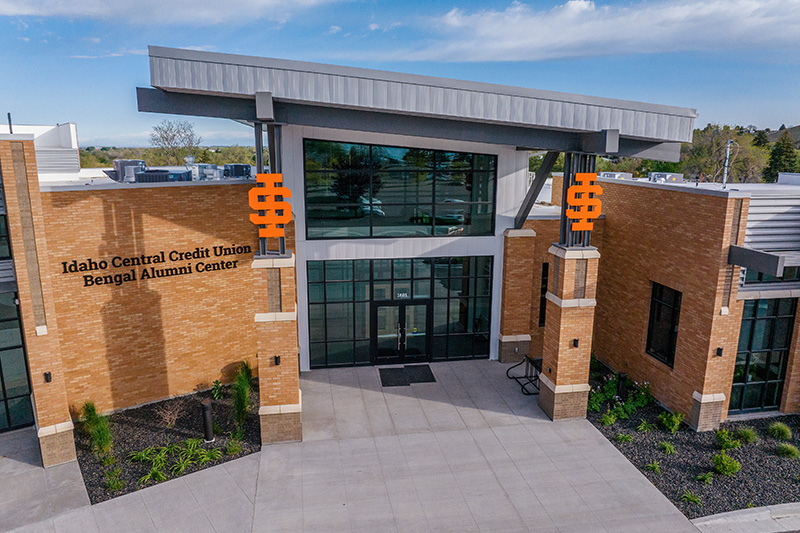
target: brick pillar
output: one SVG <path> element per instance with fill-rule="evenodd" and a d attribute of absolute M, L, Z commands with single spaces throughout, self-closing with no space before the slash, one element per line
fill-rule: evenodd
<path fill-rule="evenodd" d="M 531 297 L 533 288 L 534 268 L 535 264 L 534 257 L 536 232 L 531 229 L 509 229 L 505 233 L 503 264 L 502 310 L 500 331 L 499 358 L 500 362 L 517 362 L 530 353 L 530 333 Z"/>
<path fill-rule="evenodd" d="M 555 245 L 550 247 L 549 253 L 555 256 L 550 262 L 553 266 L 547 298 L 547 306 L 543 347 L 543 359 L 539 399 L 539 405 L 552 420 L 585 417 L 589 390 L 588 379 L 592 345 L 597 273 L 600 254 L 595 247 L 563 247 Z"/>
<path fill-rule="evenodd" d="M 3 184 L 18 296 L 36 416 L 36 422 L 43 466 L 48 467 L 76 459 L 72 422 L 68 407 L 64 369 L 60 350 L 48 252 L 33 140 L 0 140 L 0 172 Z M 51 382 L 45 382 L 44 373 L 50 372 Z M 15 134 L 11 139 L 24 137 Z"/>
<path fill-rule="evenodd" d="M 262 444 L 298 441 L 302 440 L 301 399 L 299 384 L 299 357 L 296 300 L 295 256 L 291 255 L 287 257 L 258 257 L 253 261 L 252 268 L 257 269 L 255 290 L 257 305 L 266 312 L 255 314 L 258 357 L 258 370 L 260 393 L 260 405 L 259 412 Z"/>

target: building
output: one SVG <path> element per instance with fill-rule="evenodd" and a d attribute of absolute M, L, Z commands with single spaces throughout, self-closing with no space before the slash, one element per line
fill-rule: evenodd
<path fill-rule="evenodd" d="M 604 216 L 574 227 L 562 205 L 583 172 L 592 172 L 597 153 L 677 161 L 681 142 L 691 141 L 695 110 L 689 109 L 327 65 L 151 47 L 151 88 L 138 88 L 139 110 L 232 119 L 252 124 L 259 156 L 266 132 L 271 167 L 283 181 L 263 183 L 241 180 L 133 184 L 75 180 L 47 181 L 37 175 L 38 145 L 29 133 L 0 134 L 0 165 L 7 211 L 7 279 L 2 294 L 14 365 L 3 363 L 5 429 L 36 423 L 46 466 L 75 458 L 70 411 L 90 398 L 105 413 L 187 393 L 226 377 L 237 362 L 248 358 L 257 368 L 261 394 L 259 413 L 264 444 L 302 439 L 302 405 L 298 373 L 324 367 L 482 358 L 517 361 L 526 353 L 543 357 L 539 404 L 552 419 L 585 416 L 590 354 L 639 380 L 651 381 L 656 397 L 700 429 L 716 427 L 737 397 L 736 410 L 798 410 L 793 349 L 778 335 L 766 337 L 763 328 L 794 332 L 796 259 L 800 243 L 793 209 L 800 204 L 800 186 L 713 186 L 600 178 Z M 281 237 L 259 236 L 269 217 L 292 207 Z M 529 182 L 528 151 L 546 151 L 542 166 Z M 541 193 L 560 152 L 565 153 L 565 170 Z M 785 214 L 774 212 L 776 195 Z"/>

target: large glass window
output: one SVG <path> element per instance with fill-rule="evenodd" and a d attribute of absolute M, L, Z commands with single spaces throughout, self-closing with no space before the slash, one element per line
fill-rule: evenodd
<path fill-rule="evenodd" d="M 0 431 L 18 428 L 33 424 L 33 412 L 30 396 L 31 392 L 25 352 L 22 341 L 21 328 L 17 310 L 15 293 L 0 293 Z"/>
<path fill-rule="evenodd" d="M 783 276 L 779 277 L 774 276 L 751 269 L 747 269 L 745 273 L 745 284 L 775 283 L 788 282 L 795 282 L 800 281 L 800 267 L 785 267 Z"/>
<path fill-rule="evenodd" d="M 442 151 L 342 143 L 317 140 L 305 140 L 306 225 L 308 239 L 430 236 L 435 235 L 492 235 L 494 228 L 494 204 L 497 156 Z"/>
<path fill-rule="evenodd" d="M 788 359 L 788 355 L 792 334 L 796 304 L 796 299 L 746 300 L 744 307 L 729 407 L 729 413 L 740 412 L 774 410 L 779 408 Z"/>
<path fill-rule="evenodd" d="M 653 282 L 649 325 L 646 352 L 670 366 L 674 364 L 674 359 L 681 303 L 681 292 L 675 290 Z"/>
<path fill-rule="evenodd" d="M 372 309 L 378 303 L 410 301 L 427 305 L 428 326 L 431 360 L 438 360 L 489 357 L 492 257 L 441 257 L 437 258 L 313 261 L 307 263 L 308 272 L 310 363 L 312 368 L 346 365 L 371 364 L 374 360 L 371 353 Z"/>

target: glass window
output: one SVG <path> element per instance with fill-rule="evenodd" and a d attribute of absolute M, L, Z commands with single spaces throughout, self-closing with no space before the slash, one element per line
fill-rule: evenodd
<path fill-rule="evenodd" d="M 309 239 L 334 238 L 401 237 L 441 235 L 491 235 L 494 227 L 494 202 L 496 179 L 496 156 L 331 142 L 316 140 L 305 140 L 305 179 L 307 234 Z"/>
<path fill-rule="evenodd" d="M 751 284 L 772 283 L 784 283 L 800 281 L 800 267 L 785 267 L 784 270 L 783 275 L 779 277 L 774 276 L 751 269 L 746 269 L 744 281 L 745 285 Z"/>
<path fill-rule="evenodd" d="M 674 364 L 674 360 L 681 301 L 681 292 L 675 290 L 657 283 L 653 283 L 646 352 L 670 366 Z"/>
<path fill-rule="evenodd" d="M 7 217 L 4 215 L 0 215 L 0 259 L 11 258 L 8 229 L 7 222 Z"/>

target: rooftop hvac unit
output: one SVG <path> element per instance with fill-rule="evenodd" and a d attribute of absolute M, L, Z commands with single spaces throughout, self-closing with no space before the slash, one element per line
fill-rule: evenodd
<path fill-rule="evenodd" d="M 135 179 L 137 183 L 171 182 L 186 181 L 192 181 L 192 170 L 176 171 L 157 169 L 148 169 L 135 173 Z"/>
<path fill-rule="evenodd" d="M 683 174 L 679 173 L 653 172 L 648 173 L 648 181 L 654 182 L 665 183 L 683 183 L 684 181 Z"/>
<path fill-rule="evenodd" d="M 625 179 L 629 180 L 633 178 L 632 173 L 622 172 L 601 172 L 597 174 L 599 178 Z"/>
<path fill-rule="evenodd" d="M 251 173 L 251 165 L 247 164 L 224 164 L 224 176 L 230 178 L 246 178 L 250 177 Z"/>
<path fill-rule="evenodd" d="M 115 180 L 121 182 L 131 182 L 135 181 L 134 173 L 146 170 L 145 169 L 145 163 L 143 160 L 121 159 L 116 159 L 113 163 L 115 171 Z"/>

